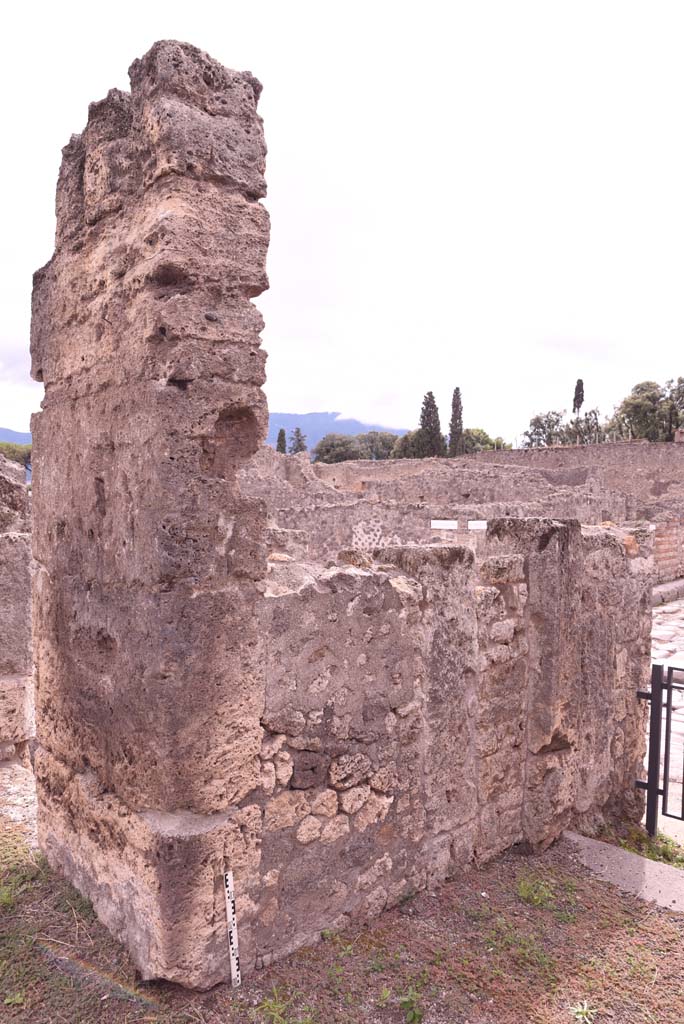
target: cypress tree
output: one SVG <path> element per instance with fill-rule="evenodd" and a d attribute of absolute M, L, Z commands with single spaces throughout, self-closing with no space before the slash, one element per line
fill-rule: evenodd
<path fill-rule="evenodd" d="M 573 404 L 573 415 L 579 415 L 581 407 L 584 401 L 584 388 L 582 379 L 577 379 L 574 395 Z"/>
<path fill-rule="evenodd" d="M 286 433 L 285 429 L 281 427 L 278 432 L 277 438 L 276 449 L 277 453 L 285 454 L 287 449 L 286 442 Z"/>
<path fill-rule="evenodd" d="M 300 428 L 296 427 L 291 433 L 290 437 L 289 454 L 296 454 L 307 451 L 306 437 L 302 432 Z"/>
<path fill-rule="evenodd" d="M 448 455 L 451 457 L 463 454 L 464 450 L 463 425 L 462 416 L 462 405 L 460 388 L 456 387 L 453 392 L 452 401 L 452 407 L 449 436 Z"/>
<path fill-rule="evenodd" d="M 420 426 L 417 439 L 418 457 L 442 456 L 446 454 L 446 447 L 440 424 L 438 408 L 433 394 L 430 390 L 424 397 L 421 411 Z"/>

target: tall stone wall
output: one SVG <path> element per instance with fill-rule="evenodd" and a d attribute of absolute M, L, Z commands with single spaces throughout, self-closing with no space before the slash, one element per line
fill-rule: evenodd
<path fill-rule="evenodd" d="M 28 757 L 28 748 L 34 734 L 31 640 L 31 612 L 30 593 L 31 553 L 29 494 L 24 478 L 25 473 L 22 467 L 0 456 L 0 760 L 18 755 L 24 759 Z"/>
<path fill-rule="evenodd" d="M 31 343 L 33 376 L 46 384 L 43 411 L 34 418 L 34 553 L 38 568 L 34 592 L 39 840 L 50 861 L 92 897 L 100 916 L 129 946 L 145 975 L 171 977 L 189 984 L 225 976 L 225 951 L 219 921 L 206 919 L 197 881 L 218 834 L 222 860 L 237 865 L 249 841 L 251 816 L 239 804 L 258 783 L 263 670 L 255 607 L 265 566 L 263 503 L 242 495 L 236 474 L 265 438 L 264 353 L 259 350 L 262 319 L 250 300 L 267 287 L 265 264 L 269 227 L 263 197 L 265 146 L 257 105 L 261 86 L 250 74 L 228 71 L 193 46 L 163 41 L 130 67 L 131 94 L 115 91 L 90 107 L 87 128 L 66 145 L 58 183 L 56 248 L 52 261 L 35 275 Z M 218 906 L 222 898 L 218 862 L 207 882 Z M 206 936 L 222 947 L 212 952 Z"/>

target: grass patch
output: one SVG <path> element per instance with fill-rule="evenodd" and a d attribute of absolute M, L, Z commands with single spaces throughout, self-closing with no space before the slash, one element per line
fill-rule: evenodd
<path fill-rule="evenodd" d="M 496 919 L 493 929 L 484 937 L 488 951 L 497 953 L 500 960 L 509 957 L 517 967 L 540 977 L 546 987 L 553 989 L 557 983 L 557 966 L 555 958 L 546 951 L 536 936 L 525 934 L 518 930 L 504 917 L 500 916 Z"/>
<path fill-rule="evenodd" d="M 313 1010 L 307 1006 L 301 1006 L 297 1007 L 297 1003 L 301 1002 L 302 996 L 298 991 L 290 995 L 281 990 L 278 986 L 274 985 L 269 995 L 264 998 L 250 1015 L 251 1019 L 262 1024 L 318 1024 Z"/>
<path fill-rule="evenodd" d="M 549 882 L 537 876 L 531 875 L 521 877 L 518 881 L 516 888 L 517 895 L 524 902 L 534 907 L 540 907 L 546 909 L 556 909 L 555 893 Z"/>
<path fill-rule="evenodd" d="M 95 913 L 91 901 L 80 893 L 73 887 L 65 882 L 65 891 L 61 893 L 56 900 L 56 907 L 61 910 L 68 913 L 72 911 L 82 920 L 89 923 L 95 920 Z"/>
<path fill-rule="evenodd" d="M 677 868 L 684 870 L 684 848 L 673 839 L 659 831 L 655 837 L 650 836 L 635 825 L 629 831 L 628 836 L 619 841 L 623 848 L 641 855 L 648 859 L 668 864 Z"/>
<path fill-rule="evenodd" d="M 577 910 L 576 885 L 572 880 L 537 874 L 526 873 L 519 876 L 516 883 L 516 895 L 523 902 L 532 907 L 551 912 L 559 923 L 566 924 L 572 924 L 576 920 Z"/>
<path fill-rule="evenodd" d="M 684 847 L 673 839 L 660 831 L 652 838 L 641 825 L 632 824 L 619 826 L 605 826 L 598 835 L 599 839 L 654 861 L 661 862 L 684 871 Z"/>
<path fill-rule="evenodd" d="M 19 898 L 35 883 L 44 882 L 48 871 L 47 863 L 41 854 L 32 854 L 21 840 L 12 834 L 7 837 L 3 836 L 0 845 L 0 914 L 11 913 L 16 909 Z"/>

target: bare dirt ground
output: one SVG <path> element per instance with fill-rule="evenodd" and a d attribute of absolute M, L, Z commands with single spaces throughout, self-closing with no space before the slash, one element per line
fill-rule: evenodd
<path fill-rule="evenodd" d="M 579 865 L 566 841 L 536 857 L 509 853 L 480 870 L 469 870 L 432 893 L 420 893 L 366 926 L 355 925 L 338 934 L 324 933 L 322 942 L 250 977 L 237 992 L 223 985 L 207 993 L 190 993 L 172 985 L 140 982 L 127 956 L 95 918 L 88 902 L 47 867 L 40 854 L 29 849 L 18 823 L 0 819 L 0 1020 L 30 1024 L 153 1024 L 237 1024 L 360 1024 L 558 1024 L 581 1020 L 619 1024 L 680 1024 L 684 1019 L 684 916 L 653 908 L 594 878 Z"/>

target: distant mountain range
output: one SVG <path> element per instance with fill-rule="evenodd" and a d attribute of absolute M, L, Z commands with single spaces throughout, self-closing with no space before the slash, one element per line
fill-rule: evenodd
<path fill-rule="evenodd" d="M 350 435 L 372 431 L 386 431 L 400 436 L 407 433 L 406 429 L 393 428 L 375 424 L 369 424 L 355 419 L 341 418 L 339 412 L 317 412 L 297 414 L 272 412 L 269 417 L 269 425 L 267 443 L 275 448 L 279 429 L 284 427 L 289 441 L 290 432 L 298 426 L 306 437 L 308 448 L 312 449 L 322 437 L 329 433 Z M 18 432 L 0 427 L 0 441 L 24 444 L 31 443 L 31 434 Z"/>
<path fill-rule="evenodd" d="M 25 433 L 19 432 L 4 428 L 0 428 L 0 442 L 8 442 L 18 444 L 27 444 L 31 443 L 31 435 L 29 432 Z"/>
<path fill-rule="evenodd" d="M 289 442 L 290 432 L 298 426 L 305 435 L 309 451 L 328 433 L 351 435 L 373 431 L 386 431 L 400 436 L 405 434 L 408 430 L 367 423 L 354 419 L 340 418 L 340 412 L 315 412 L 298 414 L 272 412 L 269 417 L 268 444 L 275 447 L 279 429 L 284 427 Z"/>

